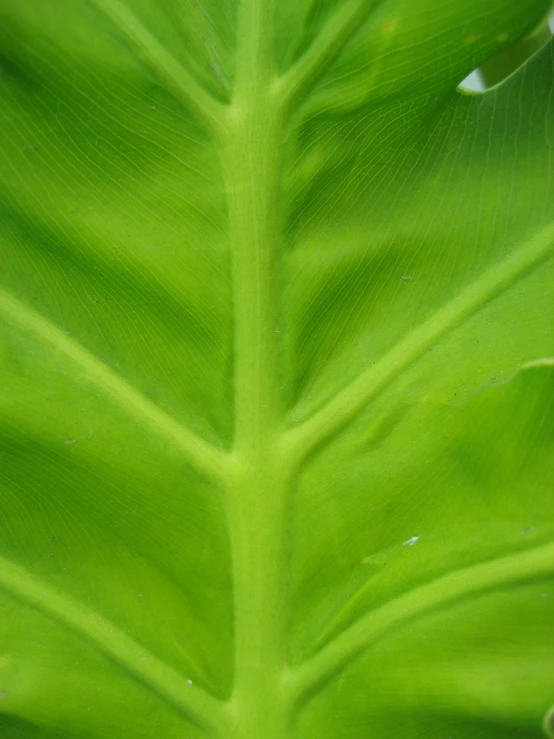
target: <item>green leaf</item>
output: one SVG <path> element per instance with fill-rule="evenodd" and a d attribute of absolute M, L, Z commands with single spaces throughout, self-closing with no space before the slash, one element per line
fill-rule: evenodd
<path fill-rule="evenodd" d="M 538 739 L 551 734 L 554 693 L 554 181 L 554 70 L 552 46 L 545 47 L 507 80 L 484 94 L 466 95 L 456 87 L 470 71 L 535 28 L 549 7 L 549 0 L 410 0 L 2 0 L 0 31 L 0 735 L 13 739 L 131 739 L 220 737 L 224 739 L 429 739 Z"/>

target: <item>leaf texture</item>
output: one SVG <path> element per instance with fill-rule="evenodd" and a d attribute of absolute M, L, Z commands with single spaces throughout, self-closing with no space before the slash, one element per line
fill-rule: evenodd
<path fill-rule="evenodd" d="M 554 55 L 549 44 L 504 82 L 483 94 L 465 94 L 457 85 L 474 67 L 534 29 L 549 7 L 547 0 L 466 0 L 462 2 L 383 0 L 2 0 L 0 31 L 0 735 L 12 739 L 124 739 L 230 737 L 245 739 L 434 739 L 538 739 L 549 734 L 554 678 L 554 280 Z"/>

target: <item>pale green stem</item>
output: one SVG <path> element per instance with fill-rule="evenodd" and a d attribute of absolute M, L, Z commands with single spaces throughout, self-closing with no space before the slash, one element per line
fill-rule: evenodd
<path fill-rule="evenodd" d="M 286 575 L 285 544 L 287 500 L 290 485 L 286 465 L 275 455 L 282 417 L 278 351 L 280 214 L 278 210 L 283 123 L 280 114 L 272 105 L 268 92 L 273 77 L 272 38 L 272 3 L 267 0 L 241 0 L 240 7 L 236 77 L 231 106 L 228 111 L 226 135 L 221 141 L 226 190 L 229 196 L 230 244 L 234 298 L 235 370 L 234 380 L 235 408 L 234 478 L 229 487 L 228 511 L 232 545 L 234 596 L 235 680 L 231 705 L 234 735 L 239 739 L 282 739 L 287 736 L 286 723 L 278 688 L 286 659 Z"/>

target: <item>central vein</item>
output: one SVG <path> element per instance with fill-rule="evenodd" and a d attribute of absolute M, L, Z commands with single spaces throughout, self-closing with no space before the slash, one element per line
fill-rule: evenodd
<path fill-rule="evenodd" d="M 279 303 L 278 288 L 280 157 L 283 134 L 283 117 L 268 94 L 274 77 L 271 49 L 272 3 L 267 0 L 242 0 L 234 93 L 222 142 L 223 164 L 228 198 L 234 307 L 234 346 L 235 441 L 232 455 L 234 476 L 230 484 L 228 503 L 233 563 L 235 658 L 235 678 L 232 705 L 235 735 L 244 739 L 262 736 L 267 739 L 285 736 L 277 687 L 286 662 L 286 563 L 285 559 L 286 503 L 288 484 L 285 465 L 276 456 L 282 419 L 278 350 Z"/>

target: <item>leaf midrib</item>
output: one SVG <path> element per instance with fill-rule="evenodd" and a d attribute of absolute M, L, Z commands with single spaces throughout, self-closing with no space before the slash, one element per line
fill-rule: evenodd
<path fill-rule="evenodd" d="M 550 255 L 554 244 L 554 225 L 550 226 L 500 264 L 491 268 L 401 341 L 374 366 L 364 372 L 307 421 L 270 441 L 293 466 L 349 423 L 361 409 L 419 357 L 430 340 L 455 328 L 488 301 Z M 175 705 L 205 725 L 213 726 L 222 723 L 222 702 L 184 683 L 182 676 L 150 654 L 103 618 L 49 588 L 28 580 L 29 574 L 6 560 L 0 560 L 0 583 L 8 590 L 40 608 L 98 644 L 109 655 Z M 233 483 L 232 455 L 220 451 L 181 425 L 95 358 L 85 349 L 35 312 L 6 293 L 0 293 L 0 307 L 16 324 L 42 338 L 84 368 L 87 374 L 113 398 L 166 435 L 175 439 L 189 461 L 209 476 Z M 384 606 L 378 613 L 368 614 L 295 672 L 298 677 L 290 682 L 290 694 L 297 703 L 369 644 L 364 628 L 376 619 L 384 631 L 407 619 L 395 618 L 395 610 L 415 596 L 420 614 L 426 606 L 425 594 L 446 584 L 446 579 L 468 594 L 467 575 L 477 573 L 477 591 L 490 586 L 483 583 L 487 575 L 494 575 L 495 565 L 487 563 L 462 571 L 464 583 L 457 572 L 438 580 L 434 585 L 408 592 L 392 603 L 392 615 Z M 230 108 L 215 100 L 161 45 L 117 0 L 93 0 L 94 4 L 111 18 L 150 64 L 208 125 L 211 131 L 222 133 Z M 273 95 L 282 111 L 308 87 L 320 70 L 342 48 L 340 39 L 332 34 L 308 51 L 305 59 L 273 86 Z M 534 578 L 546 552 L 551 564 L 554 544 L 530 552 L 501 559 L 506 573 L 519 562 L 522 578 L 528 570 Z M 353 0 L 347 6 L 353 12 L 340 32 L 345 42 L 355 30 L 355 22 L 370 5 L 369 0 Z M 510 578 L 502 576 L 499 584 L 507 584 Z M 256 429 L 261 433 L 263 428 L 258 418 Z M 309 65 L 310 53 L 317 63 Z"/>
<path fill-rule="evenodd" d="M 433 609 L 438 610 L 500 588 L 510 587 L 551 576 L 554 572 L 554 542 L 455 570 L 404 593 L 362 617 L 312 657 L 299 665 L 284 669 L 282 677 L 286 698 L 286 711 L 294 714 L 339 671 L 355 660 L 362 652 L 395 630 L 424 617 Z M 58 591 L 33 574 L 5 558 L 0 557 L 0 588 L 18 599 L 35 607 L 51 618 L 67 626 L 94 644 L 115 663 L 197 724 L 218 731 L 226 730 L 233 721 L 233 701 L 215 698 L 203 689 L 191 683 L 175 670 L 125 634 L 106 618 Z"/>
<path fill-rule="evenodd" d="M 550 224 L 536 236 L 513 252 L 504 262 L 493 266 L 459 292 L 455 297 L 402 339 L 377 363 L 363 372 L 307 420 L 282 435 L 281 443 L 292 460 L 307 456 L 312 450 L 350 422 L 361 409 L 418 359 L 429 343 L 459 326 L 485 304 L 541 263 L 551 257 L 554 250 L 554 224 Z M 0 311 L 19 327 L 36 335 L 83 368 L 88 376 L 109 395 L 133 414 L 149 422 L 154 428 L 171 437 L 178 443 L 186 457 L 201 471 L 212 477 L 226 479 L 226 460 L 230 455 L 204 440 L 144 396 L 111 368 L 100 361 L 79 343 L 33 309 L 4 290 L 0 288 Z"/>

